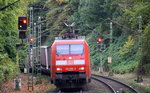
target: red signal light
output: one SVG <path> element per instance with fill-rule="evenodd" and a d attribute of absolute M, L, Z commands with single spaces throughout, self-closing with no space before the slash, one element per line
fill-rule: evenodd
<path fill-rule="evenodd" d="M 29 39 L 29 42 L 33 42 L 34 40 L 33 36 L 32 38 L 31 36 Z"/>
<path fill-rule="evenodd" d="M 102 38 L 98 38 L 97 41 L 97 43 L 101 43 L 102 42 Z"/>
<path fill-rule="evenodd" d="M 27 25 L 28 22 L 27 17 L 25 17 L 21 16 L 23 17 L 18 17 L 18 30 L 21 31 L 27 31 L 27 27 L 28 23 Z"/>
<path fill-rule="evenodd" d="M 23 23 L 26 24 L 27 22 L 26 18 L 25 20 L 24 18 Z"/>

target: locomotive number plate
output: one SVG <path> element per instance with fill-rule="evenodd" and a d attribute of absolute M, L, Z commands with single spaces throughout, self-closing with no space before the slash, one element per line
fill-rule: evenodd
<path fill-rule="evenodd" d="M 73 71 L 75 69 L 73 68 L 66 68 L 67 71 Z"/>

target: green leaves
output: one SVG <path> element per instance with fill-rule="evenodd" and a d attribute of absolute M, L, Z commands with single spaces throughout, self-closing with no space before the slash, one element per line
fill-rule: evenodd
<path fill-rule="evenodd" d="M 16 68 L 16 64 L 13 62 L 12 61 L 8 56 L 7 54 L 6 54 L 1 55 L 0 53 L 0 81 L 4 80 L 5 78 L 5 80 L 12 77 L 16 74 L 17 70 Z"/>
<path fill-rule="evenodd" d="M 12 78 L 15 74 L 16 76 L 17 71 L 16 56 L 16 51 L 15 44 L 19 42 L 17 26 L 18 24 L 18 16 L 23 16 L 27 15 L 27 12 L 29 3 L 33 2 L 35 0 L 29 0 L 23 1 L 25 0 L 20 0 L 19 2 L 13 5 L 2 11 L 0 11 L 0 82 L 9 78 Z M 15 1 L 17 0 L 0 0 L 0 7 L 2 7 L 6 5 Z"/>
<path fill-rule="evenodd" d="M 127 55 L 132 52 L 131 51 L 131 50 L 134 44 L 134 41 L 130 35 L 128 38 L 128 41 L 124 43 L 123 47 L 122 48 L 119 52 L 120 55 Z"/>

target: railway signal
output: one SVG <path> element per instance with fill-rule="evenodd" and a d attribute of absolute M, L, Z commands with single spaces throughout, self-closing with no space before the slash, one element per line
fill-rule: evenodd
<path fill-rule="evenodd" d="M 33 36 L 32 38 L 31 36 L 28 41 L 31 42 L 35 41 L 34 40 Z"/>
<path fill-rule="evenodd" d="M 100 37 L 98 38 L 97 39 L 97 44 L 98 44 L 102 43 L 103 39 Z"/>
<path fill-rule="evenodd" d="M 18 23 L 19 37 L 21 39 L 25 39 L 26 37 L 27 24 L 28 22 L 27 17 L 25 17 L 21 16 L 23 17 L 18 17 Z"/>
<path fill-rule="evenodd" d="M 27 24 L 28 22 L 27 17 L 18 17 L 18 28 L 20 31 L 24 30 L 22 31 L 27 30 Z"/>
<path fill-rule="evenodd" d="M 105 52 L 105 47 L 106 47 L 104 43 L 103 45 L 103 39 L 104 38 L 101 37 L 97 38 L 97 41 L 98 47 L 100 51 L 100 63 L 99 72 L 102 73 L 103 73 L 103 63 L 104 65 L 103 61 L 103 57 L 102 57 L 104 50 Z"/>
<path fill-rule="evenodd" d="M 19 38 L 22 39 L 26 38 L 26 34 L 25 31 L 19 31 Z"/>

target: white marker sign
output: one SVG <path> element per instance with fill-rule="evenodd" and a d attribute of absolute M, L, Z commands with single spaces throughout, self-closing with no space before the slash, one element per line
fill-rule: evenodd
<path fill-rule="evenodd" d="M 112 57 L 108 57 L 108 63 L 111 63 L 112 61 Z"/>

